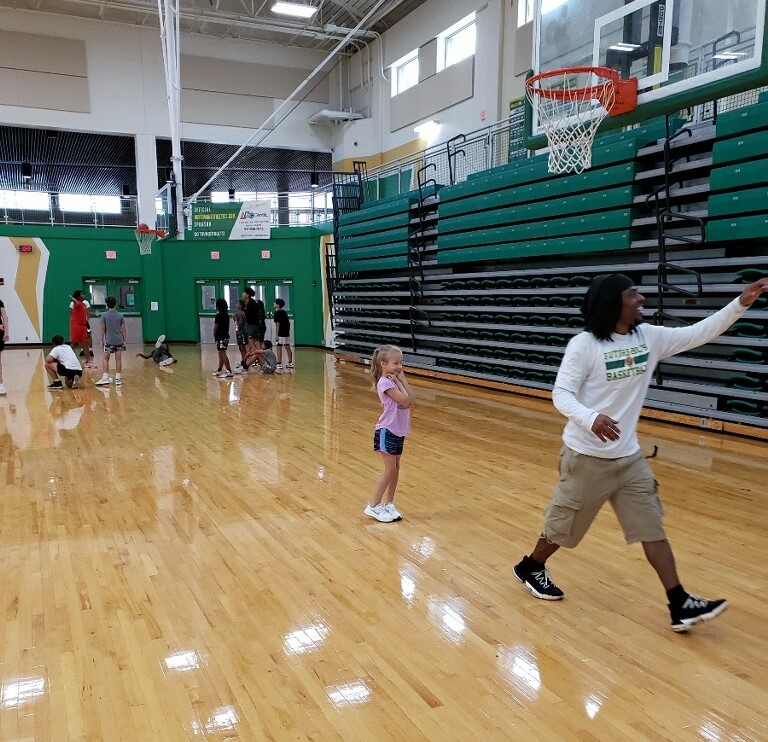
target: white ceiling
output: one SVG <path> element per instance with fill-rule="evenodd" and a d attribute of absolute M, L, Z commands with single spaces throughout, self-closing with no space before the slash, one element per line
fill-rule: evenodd
<path fill-rule="evenodd" d="M 222 37 L 266 41 L 283 45 L 330 50 L 343 38 L 344 33 L 326 27 L 353 28 L 377 4 L 378 0 L 293 0 L 318 7 L 318 11 L 309 21 L 276 14 L 270 10 L 275 0 L 180 0 L 180 31 Z M 158 27 L 158 6 L 156 0 L 0 0 L 0 7 L 5 7 L 152 27 Z M 426 0 L 387 0 L 360 29 L 382 33 L 422 4 Z"/>

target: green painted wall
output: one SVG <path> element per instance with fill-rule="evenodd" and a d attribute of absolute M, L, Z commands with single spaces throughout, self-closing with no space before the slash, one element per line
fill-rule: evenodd
<path fill-rule="evenodd" d="M 329 230 L 312 227 L 273 227 L 271 240 L 231 241 L 170 240 L 154 244 L 151 256 L 140 256 L 132 230 L 123 228 L 51 227 L 37 225 L 0 225 L 0 235 L 42 240 L 50 252 L 43 305 L 43 338 L 47 339 L 58 332 L 68 337 L 69 327 L 68 296 L 78 287 L 85 289 L 84 278 L 141 278 L 141 310 L 145 340 L 153 340 L 162 332 L 175 341 L 199 341 L 197 306 L 196 279 L 291 279 L 295 342 L 304 345 L 323 345 L 324 336 L 322 263 L 320 253 L 320 237 Z M 117 251 L 117 260 L 106 260 L 106 250 Z M 262 249 L 270 251 L 270 259 L 261 259 Z M 220 252 L 220 260 L 211 260 L 212 251 Z M 150 311 L 150 303 L 158 301 L 158 311 Z"/>

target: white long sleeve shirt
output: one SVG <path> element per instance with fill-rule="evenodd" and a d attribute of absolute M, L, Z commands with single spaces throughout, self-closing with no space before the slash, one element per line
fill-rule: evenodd
<path fill-rule="evenodd" d="M 555 383 L 552 396 L 555 407 L 568 419 L 562 438 L 567 447 L 585 455 L 613 459 L 631 455 L 640 449 L 636 430 L 643 403 L 656 366 L 661 360 L 704 344 L 719 336 L 747 310 L 737 298 L 721 310 L 690 326 L 675 328 L 642 324 L 630 335 L 614 333 L 612 341 L 600 341 L 587 331 L 574 336 L 568 343 Z M 602 442 L 590 429 L 599 413 L 604 414 L 619 422 L 620 436 L 618 440 Z"/>

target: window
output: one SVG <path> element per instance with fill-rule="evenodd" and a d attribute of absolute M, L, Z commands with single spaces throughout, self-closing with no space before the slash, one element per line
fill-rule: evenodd
<path fill-rule="evenodd" d="M 396 61 L 392 66 L 391 83 L 392 89 L 391 94 L 393 97 L 418 84 L 419 70 L 418 48 Z"/>
<path fill-rule="evenodd" d="M 0 190 L 0 208 L 11 209 L 48 211 L 50 208 L 50 198 L 48 193 L 28 191 Z"/>
<path fill-rule="evenodd" d="M 534 8 L 535 0 L 518 0 L 519 3 L 518 8 L 518 23 L 517 21 L 518 28 L 532 21 L 534 17 Z"/>
<path fill-rule="evenodd" d="M 443 32 L 437 38 L 437 68 L 438 72 L 475 54 L 476 42 L 476 32 L 475 13 L 471 13 Z"/>
<path fill-rule="evenodd" d="M 59 195 L 59 207 L 61 211 L 78 212 L 92 212 L 114 214 L 121 214 L 120 196 L 104 196 L 63 193 Z"/>

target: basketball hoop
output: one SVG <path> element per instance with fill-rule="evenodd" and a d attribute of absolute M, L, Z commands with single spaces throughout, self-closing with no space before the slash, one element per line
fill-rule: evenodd
<path fill-rule="evenodd" d="M 139 248 L 140 255 L 150 255 L 152 251 L 152 243 L 155 238 L 162 239 L 166 234 L 164 230 L 151 230 L 147 224 L 143 223 L 138 225 L 134 231 Z"/>
<path fill-rule="evenodd" d="M 546 134 L 550 150 L 548 164 L 549 171 L 553 173 L 579 173 L 591 167 L 592 145 L 598 129 L 606 115 L 616 116 L 634 110 L 637 104 L 637 77 L 622 81 L 617 71 L 609 68 L 588 66 L 557 69 L 541 73 L 526 80 L 526 93 Z"/>

